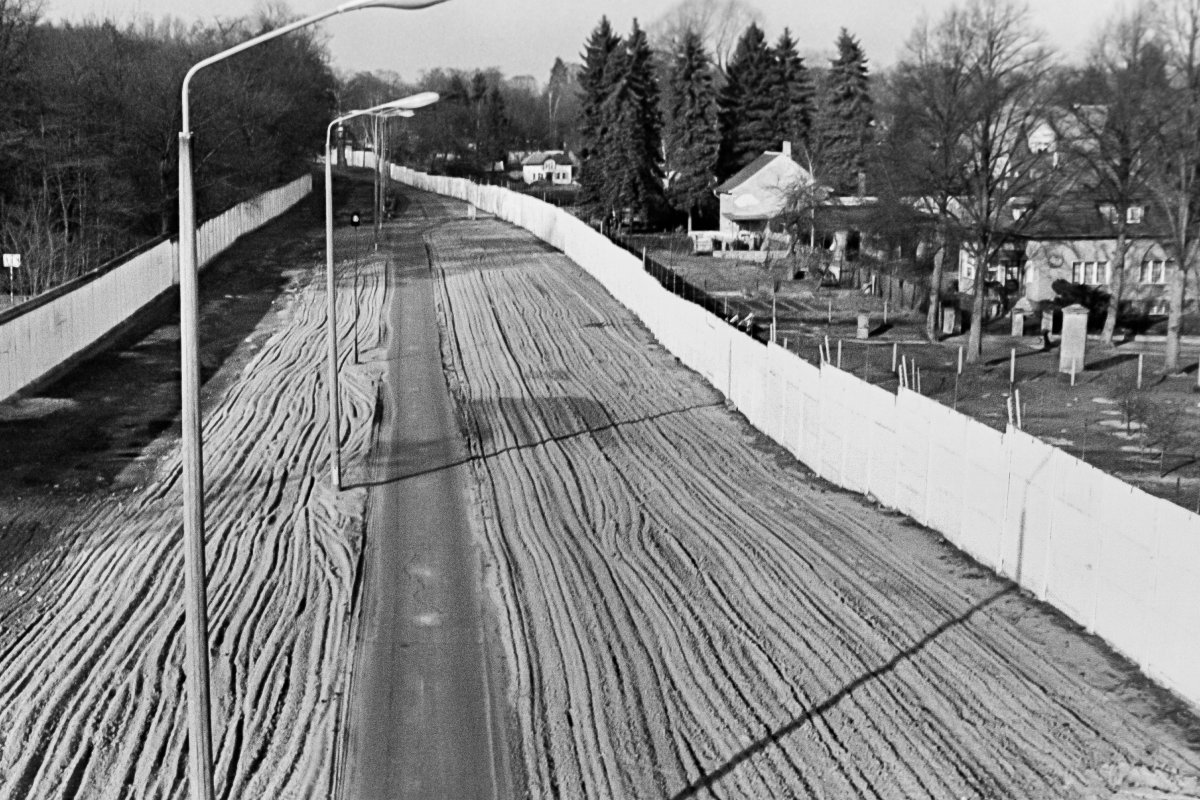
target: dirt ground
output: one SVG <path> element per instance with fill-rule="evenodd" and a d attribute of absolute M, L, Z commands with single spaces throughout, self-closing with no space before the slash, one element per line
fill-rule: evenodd
<path fill-rule="evenodd" d="M 1016 352 L 1015 387 L 1019 394 L 1024 430 L 1142 489 L 1200 513 L 1200 394 L 1196 367 L 1200 358 L 1200 340 L 1185 339 L 1182 359 L 1186 367 L 1180 374 L 1164 375 L 1162 341 L 1141 337 L 1108 349 L 1095 338 L 1089 339 L 1084 367 L 1072 385 L 1070 374 L 1060 373 L 1056 335 L 1047 351 L 1039 336 L 1011 337 L 1007 318 L 988 325 L 981 361 L 958 372 L 959 349 L 966 350 L 967 333 L 942 337 L 935 345 L 924 340 L 924 313 L 884 305 L 883 299 L 848 289 L 816 287 L 811 280 L 780 280 L 778 293 L 771 292 L 782 273 L 749 263 L 723 261 L 660 248 L 647 255 L 672 268 L 697 287 L 707 287 L 712 311 L 740 321 L 753 312 L 760 336 L 766 338 L 774 306 L 778 343 L 816 364 L 820 346 L 829 340 L 831 360 L 837 363 L 840 343 L 842 368 L 868 381 L 894 390 L 900 381 L 892 366 L 893 353 L 921 370 L 921 392 L 998 430 L 1008 423 L 1010 360 Z M 857 339 L 857 321 L 860 313 L 870 314 L 872 334 L 866 341 Z M 1142 360 L 1142 387 L 1138 391 L 1139 356 Z"/>
<path fill-rule="evenodd" d="M 525 792 L 533 798 L 729 797 L 930 798 L 1073 798 L 1200 797 L 1200 723 L 1188 709 L 1148 684 L 1134 668 L 1060 616 L 961 556 L 935 535 L 858 497 L 832 489 L 754 431 L 716 392 L 655 343 L 647 331 L 576 266 L 529 235 L 494 220 L 441 225 L 428 236 L 433 263 L 442 274 L 445 361 L 471 443 L 490 575 L 510 672 L 509 691 Z M 415 194 L 424 214 L 452 217 L 460 204 Z"/>
<path fill-rule="evenodd" d="M 0 798 L 186 796 L 180 532 L 178 324 L 170 312 L 131 335 L 125 346 L 99 356 L 50 386 L 0 406 L 0 742 Z M 325 797 L 336 770 L 334 745 L 343 710 L 365 491 L 333 492 L 325 437 L 323 227 L 320 195 L 228 249 L 201 277 L 201 328 L 214 747 L 217 786 L 231 797 Z M 348 368 L 345 380 L 346 458 L 363 457 L 376 397 L 370 373 Z M 363 314 L 377 314 L 382 289 L 366 268 L 360 285 Z M 352 253 L 348 229 L 338 229 L 339 254 Z M 346 321 L 353 302 L 348 290 L 338 300 Z M 349 352 L 348 327 L 343 327 L 343 353 Z"/>
<path fill-rule="evenodd" d="M 492 220 L 459 220 L 462 205 L 416 194 L 408 211 L 435 219 L 425 242 L 439 275 L 443 358 L 471 449 L 478 525 L 503 654 L 519 782 L 529 797 L 1200 798 L 1200 724 L 1194 714 L 1078 628 L 959 555 L 931 533 L 822 483 L 754 431 L 576 266 L 526 234 Z M 184 797 L 185 778 L 175 377 L 168 356 L 178 332 L 167 324 L 68 393 L 61 383 L 5 408 L 4 440 L 20 441 L 0 456 L 0 797 Z M 300 209 L 223 258 L 229 278 L 262 263 L 259 288 L 233 292 L 209 277 L 204 284 L 205 426 L 217 784 L 227 797 L 327 797 L 338 768 L 334 748 L 342 712 L 365 492 L 332 492 L 324 437 L 322 231 L 310 209 Z M 371 365 L 344 363 L 345 464 L 365 460 L 379 377 Z M 364 256 L 358 300 L 364 320 L 378 319 L 383 292 L 376 263 Z M 354 313 L 343 266 L 339 312 L 345 322 Z M 365 351 L 376 345 L 377 325 L 355 331 Z M 339 227 L 338 254 L 353 253 L 355 236 Z M 342 354 L 352 352 L 351 332 L 342 327 Z"/>

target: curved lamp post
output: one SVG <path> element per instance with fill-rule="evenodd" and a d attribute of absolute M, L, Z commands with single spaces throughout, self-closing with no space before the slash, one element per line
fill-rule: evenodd
<path fill-rule="evenodd" d="M 332 132 L 336 126 L 354 117 L 387 113 L 411 116 L 414 109 L 426 106 L 438 100 L 437 93 L 425 92 L 365 109 L 353 111 L 334 119 L 327 128 L 325 143 L 325 201 L 326 235 L 327 345 L 327 363 L 330 413 L 329 428 L 329 442 L 333 484 L 337 489 L 341 490 L 340 469 L 340 400 L 337 363 L 337 327 L 333 243 L 333 212 L 331 142 Z"/>
<path fill-rule="evenodd" d="M 338 14 L 372 7 L 414 10 L 435 5 L 445 0 L 354 0 L 279 27 L 198 62 L 187 71 L 182 83 L 182 123 L 179 138 L 179 273 L 181 317 L 182 429 L 184 513 L 185 609 L 186 613 L 189 759 L 195 800 L 213 800 L 213 791 L 205 557 L 202 456 L 199 395 L 198 298 L 190 120 L 189 84 L 199 70 L 257 45 Z"/>

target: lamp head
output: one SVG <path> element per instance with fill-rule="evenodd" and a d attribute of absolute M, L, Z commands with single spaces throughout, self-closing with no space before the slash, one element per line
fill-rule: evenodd
<path fill-rule="evenodd" d="M 387 104 L 389 108 L 404 110 L 413 110 L 425 107 L 437 102 L 439 98 L 439 94 L 435 92 L 422 92 L 391 102 L 393 103 Z"/>
<path fill-rule="evenodd" d="M 425 8 L 445 2 L 445 0 L 352 0 L 337 6 L 337 13 L 375 7 L 403 10 L 413 10 Z"/>

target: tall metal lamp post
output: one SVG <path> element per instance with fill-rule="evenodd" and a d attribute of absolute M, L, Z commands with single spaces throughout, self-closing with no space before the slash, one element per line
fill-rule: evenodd
<path fill-rule="evenodd" d="M 330 413 L 329 428 L 329 443 L 333 485 L 341 490 L 340 469 L 340 402 L 337 360 L 337 326 L 333 242 L 333 212 L 331 138 L 335 127 L 354 117 L 365 115 L 376 115 L 384 112 L 412 117 L 414 109 L 426 106 L 438 100 L 438 93 L 426 92 L 413 95 L 366 109 L 353 111 L 334 119 L 327 128 L 325 143 L 325 206 L 326 228 L 327 363 Z"/>
<path fill-rule="evenodd" d="M 199 70 L 262 43 L 336 15 L 371 7 L 415 10 L 439 4 L 445 0 L 351 0 L 323 12 L 289 23 L 200 61 L 188 70 L 182 84 L 182 123 L 179 138 L 179 265 L 181 321 L 182 423 L 184 511 L 185 610 L 186 615 L 189 759 L 194 800 L 214 800 L 209 680 L 202 456 L 199 392 L 198 282 L 196 271 L 196 232 L 192 166 L 189 93 L 190 82 Z"/>

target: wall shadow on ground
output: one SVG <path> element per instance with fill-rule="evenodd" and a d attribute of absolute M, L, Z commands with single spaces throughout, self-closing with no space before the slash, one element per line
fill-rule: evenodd
<path fill-rule="evenodd" d="M 884 664 L 863 674 L 785 725 L 771 732 L 735 754 L 719 766 L 706 772 L 698 779 L 671 796 L 671 800 L 685 800 L 698 796 L 703 792 L 711 792 L 714 786 L 738 767 L 766 749 L 779 744 L 783 739 L 823 716 L 837 706 L 843 700 L 867 684 L 884 677 L 905 661 L 914 657 L 951 629 L 965 624 L 976 614 L 1008 595 L 1019 591 L 1015 585 L 1010 585 L 974 604 L 961 614 L 939 625 L 919 640 Z"/>
<path fill-rule="evenodd" d="M 724 405 L 722 401 L 669 409 L 631 419 L 615 419 L 605 405 L 590 397 L 567 396 L 563 397 L 503 397 L 458 404 L 460 415 L 460 435 L 472 443 L 472 454 L 431 462 L 428 453 L 443 446 L 441 442 L 417 439 L 401 442 L 391 451 L 375 440 L 366 464 L 343 466 L 346 476 L 343 489 L 381 486 L 484 460 L 587 436 L 594 437 L 601 448 L 613 444 L 622 429 L 643 424 L 652 424 L 666 417 Z M 378 415 L 375 422 L 376 432 L 385 421 Z"/>

